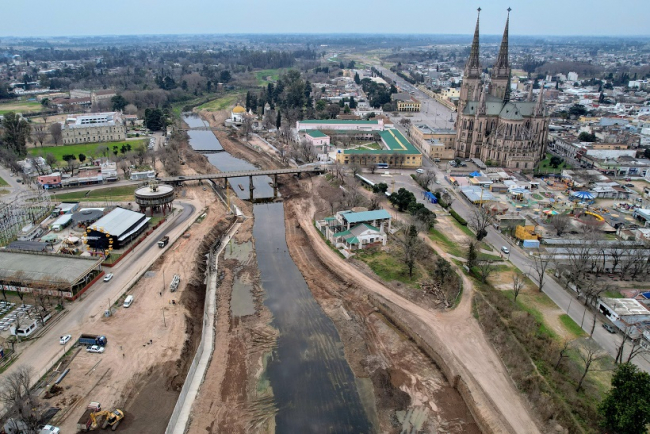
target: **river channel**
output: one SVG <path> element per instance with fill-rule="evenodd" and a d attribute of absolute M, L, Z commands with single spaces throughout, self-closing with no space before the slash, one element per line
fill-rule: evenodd
<path fill-rule="evenodd" d="M 273 314 L 273 326 L 279 330 L 277 345 L 267 365 L 265 376 L 271 385 L 278 411 L 275 418 L 277 433 L 368 433 L 373 431 L 360 399 L 354 376 L 344 356 L 343 345 L 332 321 L 324 312 L 313 296 L 302 275 L 289 254 L 285 236 L 284 208 L 282 203 L 261 203 L 254 206 L 254 218 L 253 237 L 262 287 L 265 293 L 264 303 Z M 222 151 L 206 155 L 211 163 L 221 171 L 255 169 L 253 165 Z M 255 198 L 272 198 L 272 189 L 269 184 L 270 178 L 255 177 Z M 230 181 L 240 197 L 248 199 L 248 178 L 236 178 Z M 183 119 L 192 129 L 206 126 L 201 119 L 183 115 Z M 211 140 L 201 131 L 189 130 L 190 146 L 196 140 Z M 203 142 L 196 149 L 217 145 Z M 217 144 L 218 140 L 211 131 L 207 131 Z M 242 192 L 238 184 L 243 184 L 245 188 Z"/>

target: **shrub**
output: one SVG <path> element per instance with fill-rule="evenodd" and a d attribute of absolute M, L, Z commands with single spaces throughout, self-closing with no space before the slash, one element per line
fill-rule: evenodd
<path fill-rule="evenodd" d="M 463 218 L 453 209 L 453 208 L 449 211 L 452 216 L 457 222 L 464 226 L 467 226 L 467 221 Z"/>

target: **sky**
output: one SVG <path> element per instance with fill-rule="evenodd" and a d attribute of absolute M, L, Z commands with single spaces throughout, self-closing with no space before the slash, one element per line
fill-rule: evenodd
<path fill-rule="evenodd" d="M 98 35 L 276 33 L 367 33 L 392 34 L 473 34 L 477 7 L 481 7 L 481 34 L 502 34 L 508 7 L 512 7 L 510 29 L 510 35 L 650 36 L 650 0 L 548 0 L 544 1 L 516 0 L 315 0 L 84 0 L 6 0 L 1 2 L 3 15 L 0 36 L 75 36 Z"/>

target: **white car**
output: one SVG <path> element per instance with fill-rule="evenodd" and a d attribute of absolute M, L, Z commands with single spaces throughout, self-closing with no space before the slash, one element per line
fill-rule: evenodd
<path fill-rule="evenodd" d="M 510 253 L 509 250 L 506 246 L 502 246 L 501 249 L 502 252 L 506 254 L 509 254 Z"/>
<path fill-rule="evenodd" d="M 105 281 L 103 282 L 109 282 L 113 277 L 113 273 L 110 273 L 106 274 L 103 280 Z"/>
<path fill-rule="evenodd" d="M 96 345 L 92 345 L 87 348 L 87 352 L 94 353 L 103 353 L 105 349 L 104 348 L 104 347 Z"/>
<path fill-rule="evenodd" d="M 71 335 L 68 334 L 68 335 L 61 336 L 60 340 L 60 344 L 63 345 L 67 343 L 71 340 Z"/>
<path fill-rule="evenodd" d="M 417 168 L 416 173 L 421 174 L 423 174 L 425 172 L 424 169 L 418 169 Z"/>

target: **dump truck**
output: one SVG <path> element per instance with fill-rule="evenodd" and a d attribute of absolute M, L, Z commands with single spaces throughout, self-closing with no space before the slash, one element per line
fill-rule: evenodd
<path fill-rule="evenodd" d="M 100 403 L 96 402 L 91 402 L 87 407 L 77 424 L 77 431 L 86 432 L 90 430 L 93 423 L 93 419 L 92 415 L 96 414 L 96 413 L 101 411 L 101 407 Z"/>
<path fill-rule="evenodd" d="M 107 342 L 107 338 L 105 336 L 88 334 L 82 334 L 78 341 L 80 345 L 87 345 L 87 346 L 91 345 L 106 346 Z"/>
<path fill-rule="evenodd" d="M 169 236 L 163 236 L 158 242 L 159 249 L 160 248 L 164 248 L 169 242 Z"/>

